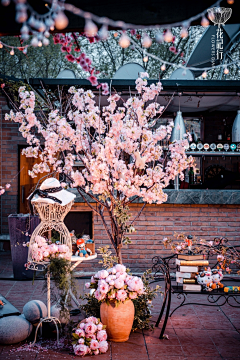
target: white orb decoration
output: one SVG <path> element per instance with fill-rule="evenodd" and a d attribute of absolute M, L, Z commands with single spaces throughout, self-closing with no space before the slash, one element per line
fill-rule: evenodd
<path fill-rule="evenodd" d="M 34 323 L 38 322 L 41 319 L 39 318 L 43 318 L 47 316 L 47 308 L 45 304 L 42 301 L 38 300 L 32 300 L 30 301 L 24 305 L 23 309 L 23 313 L 25 317 L 29 322 Z"/>
<path fill-rule="evenodd" d="M 0 319 L 0 344 L 14 344 L 20 342 L 24 340 L 31 334 L 32 330 L 33 327 L 31 323 L 25 319 L 24 315 L 19 315 L 21 316 L 10 316 L 4 317 Z"/>
<path fill-rule="evenodd" d="M 50 310 L 51 316 L 58 318 L 62 325 L 63 324 L 68 324 L 70 320 L 70 316 L 69 312 L 64 313 L 64 314 L 62 317 L 60 314 L 60 308 L 58 304 L 56 304 L 52 306 Z"/>

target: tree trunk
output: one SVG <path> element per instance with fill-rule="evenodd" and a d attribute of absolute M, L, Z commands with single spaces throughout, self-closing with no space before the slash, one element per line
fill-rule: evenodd
<path fill-rule="evenodd" d="M 122 253 L 121 255 L 122 244 L 120 244 L 117 249 L 116 254 L 117 252 L 118 262 L 120 264 L 122 264 Z"/>

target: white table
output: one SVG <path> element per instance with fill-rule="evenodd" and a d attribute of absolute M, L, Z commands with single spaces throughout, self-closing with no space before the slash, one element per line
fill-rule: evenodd
<path fill-rule="evenodd" d="M 71 258 L 71 262 L 75 263 L 72 265 L 70 270 L 72 271 L 75 268 L 81 263 L 84 261 L 89 261 L 94 259 L 97 258 L 97 254 L 95 254 L 87 257 L 73 256 Z M 79 307 L 80 307 L 80 303 L 78 301 L 70 288 L 68 291 L 65 302 L 66 303 L 68 299 L 69 295 L 70 295 L 75 304 Z"/>

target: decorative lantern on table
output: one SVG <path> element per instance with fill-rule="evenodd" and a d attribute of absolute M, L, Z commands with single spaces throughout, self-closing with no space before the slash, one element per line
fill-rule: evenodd
<path fill-rule="evenodd" d="M 39 239 L 44 241 L 44 237 L 48 237 L 50 241 L 52 229 L 59 233 L 59 245 L 64 245 L 63 250 L 67 253 L 71 261 L 72 247 L 72 243 L 70 234 L 63 221 L 65 217 L 72 207 L 74 201 L 75 195 L 63 189 L 57 179 L 53 178 L 48 178 L 41 184 L 40 188 L 34 191 L 28 198 L 30 209 L 33 214 L 33 207 L 38 212 L 41 221 L 32 234 L 29 244 L 28 261 L 27 268 L 34 270 L 40 270 L 47 269 L 49 265 L 49 261 L 48 256 L 42 258 L 36 259 L 36 254 L 39 254 L 37 250 L 39 243 Z M 59 335 L 57 323 L 60 323 L 59 319 L 51 315 L 50 282 L 50 270 L 47 273 L 47 317 L 41 319 L 36 329 L 34 343 L 36 342 L 37 333 L 39 328 L 43 322 L 49 322 L 53 321 L 56 327 L 57 333 L 57 340 L 59 340 Z"/>

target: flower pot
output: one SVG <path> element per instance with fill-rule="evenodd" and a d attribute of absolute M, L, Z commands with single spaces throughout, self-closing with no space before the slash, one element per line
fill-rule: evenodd
<path fill-rule="evenodd" d="M 124 342 L 128 340 L 132 327 L 134 319 L 134 303 L 130 300 L 126 300 L 125 302 L 120 304 L 121 305 L 116 306 L 114 302 L 113 302 L 108 305 L 104 302 L 100 305 L 100 315 L 102 323 L 107 326 L 106 330 L 107 330 L 108 339 L 115 342 Z"/>

